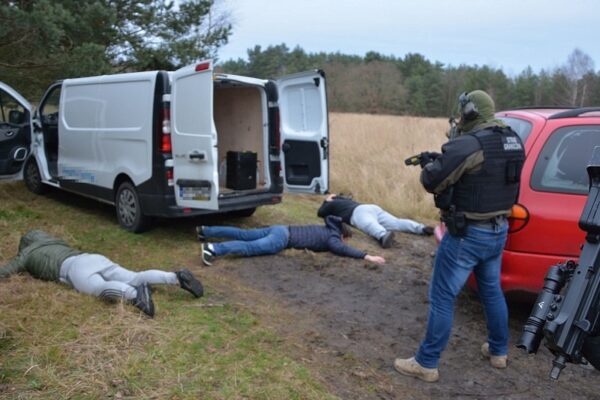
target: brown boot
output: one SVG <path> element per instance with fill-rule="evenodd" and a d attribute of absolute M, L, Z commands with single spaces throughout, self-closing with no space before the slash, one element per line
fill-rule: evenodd
<path fill-rule="evenodd" d="M 496 368 L 503 369 L 507 367 L 507 355 L 491 355 L 489 351 L 489 343 L 485 342 L 481 347 L 481 353 L 484 357 L 489 359 L 491 365 Z"/>
<path fill-rule="evenodd" d="M 406 359 L 402 359 L 398 358 L 394 361 L 394 368 L 400 373 L 404 375 L 415 377 L 424 381 L 429 382 L 435 382 L 439 380 L 439 375 L 438 368 L 427 368 L 423 367 L 416 361 L 414 357 Z"/>

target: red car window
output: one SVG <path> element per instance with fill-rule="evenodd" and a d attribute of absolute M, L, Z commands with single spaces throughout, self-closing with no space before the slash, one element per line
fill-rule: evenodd
<path fill-rule="evenodd" d="M 588 194 L 588 178 L 586 168 L 595 146 L 600 146 L 600 126 L 580 126 L 562 127 L 553 132 L 545 144 L 536 162 L 531 179 L 531 187 L 536 191 L 578 194 Z"/>
<path fill-rule="evenodd" d="M 531 132 L 533 125 L 528 121 L 521 119 L 509 117 L 499 117 L 498 119 L 502 121 L 517 133 L 523 143 L 525 143 Z"/>

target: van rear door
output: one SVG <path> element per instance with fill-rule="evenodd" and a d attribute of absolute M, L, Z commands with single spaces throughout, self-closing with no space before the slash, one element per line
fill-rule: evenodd
<path fill-rule="evenodd" d="M 278 89 L 278 99 L 280 114 L 280 128 L 282 144 L 282 159 L 284 174 L 284 186 L 287 191 L 294 192 L 301 192 L 324 193 L 328 191 L 329 182 L 328 121 L 325 76 L 323 72 L 315 70 L 291 75 L 281 78 L 276 81 Z"/>
<path fill-rule="evenodd" d="M 213 77 L 211 61 L 204 61 L 197 64 L 187 66 L 172 73 L 171 108 L 171 134 L 176 202 L 178 206 L 203 209 L 217 210 L 219 193 L 217 164 L 218 164 L 216 129 L 213 120 Z"/>
<path fill-rule="evenodd" d="M 30 103 L 17 92 L 9 86 L 0 81 L 0 176 L 9 176 L 14 175 L 21 171 L 23 164 L 29 153 L 31 140 L 31 115 L 32 109 Z"/>

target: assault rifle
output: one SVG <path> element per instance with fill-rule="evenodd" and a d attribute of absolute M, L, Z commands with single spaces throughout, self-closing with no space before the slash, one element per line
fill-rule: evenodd
<path fill-rule="evenodd" d="M 582 351 L 585 340 L 589 335 L 598 335 L 600 311 L 599 304 L 600 294 L 600 146 L 594 148 L 592 159 L 587 167 L 590 184 L 590 188 L 587 200 L 579 221 L 579 227 L 587 233 L 577 265 L 573 260 L 550 267 L 544 281 L 544 286 L 536 301 L 516 347 L 524 349 L 529 353 L 536 353 L 543 336 L 545 340 L 545 344 L 555 356 L 550 374 L 551 379 L 557 380 L 567 362 L 576 364 L 585 363 Z"/>

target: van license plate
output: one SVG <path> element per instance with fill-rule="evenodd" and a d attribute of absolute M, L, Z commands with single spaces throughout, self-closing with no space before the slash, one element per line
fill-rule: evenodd
<path fill-rule="evenodd" d="M 206 201 L 210 200 L 210 187 L 180 187 L 180 197 L 184 200 L 197 200 Z"/>

